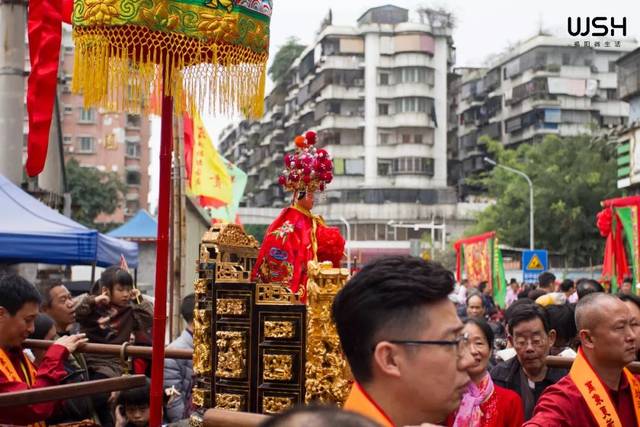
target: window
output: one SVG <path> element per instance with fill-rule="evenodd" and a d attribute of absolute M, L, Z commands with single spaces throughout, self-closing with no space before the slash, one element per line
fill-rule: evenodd
<path fill-rule="evenodd" d="M 410 143 L 411 141 L 411 134 L 402 134 L 402 143 Z"/>
<path fill-rule="evenodd" d="M 385 103 L 379 103 L 378 106 L 378 115 L 382 115 L 381 116 L 385 115 L 389 115 L 389 104 Z"/>
<path fill-rule="evenodd" d="M 618 99 L 617 96 L 617 89 L 613 88 L 608 88 L 610 89 L 605 89 L 606 91 L 606 96 L 607 100 L 614 100 Z"/>
<path fill-rule="evenodd" d="M 390 138 L 391 134 L 390 133 L 382 132 L 380 133 L 379 134 L 379 144 L 382 145 L 388 145 L 390 142 Z"/>
<path fill-rule="evenodd" d="M 134 114 L 127 114 L 126 119 L 126 127 L 135 128 L 139 128 L 141 123 L 141 119 L 140 115 Z"/>
<path fill-rule="evenodd" d="M 434 170 L 434 161 L 432 158 L 418 157 L 402 157 L 393 159 L 393 172 L 397 174 L 417 174 L 433 176 Z"/>
<path fill-rule="evenodd" d="M 135 158 L 138 158 L 140 155 L 140 146 L 139 142 L 130 141 L 126 141 L 126 152 L 127 156 Z"/>
<path fill-rule="evenodd" d="M 414 143 L 417 144 L 422 144 L 423 142 L 423 135 L 421 134 L 414 134 Z"/>
<path fill-rule="evenodd" d="M 141 176 L 139 172 L 137 171 L 127 171 L 126 176 L 126 181 L 127 185 L 140 185 L 141 181 Z"/>
<path fill-rule="evenodd" d="M 328 105 L 328 112 L 334 114 L 340 114 L 341 110 L 341 106 L 340 102 L 335 101 L 331 101 Z"/>
<path fill-rule="evenodd" d="M 364 175 L 364 159 L 361 158 L 357 159 L 345 159 L 344 164 L 345 175 Z"/>
<path fill-rule="evenodd" d="M 562 56 L 562 65 L 570 65 L 571 63 L 571 57 L 570 53 L 563 53 Z"/>
<path fill-rule="evenodd" d="M 92 137 L 80 137 L 78 138 L 79 148 L 79 152 L 84 153 L 94 153 L 95 151 L 95 139 Z"/>
<path fill-rule="evenodd" d="M 83 108 L 81 108 L 80 113 L 80 122 L 85 123 L 95 123 L 96 118 L 95 115 L 95 110 L 91 108 L 87 109 Z"/>
<path fill-rule="evenodd" d="M 387 176 L 392 174 L 392 170 L 393 162 L 391 159 L 378 159 L 377 165 L 378 169 L 378 175 L 381 176 Z"/>
<path fill-rule="evenodd" d="M 400 98 L 395 100 L 395 113 L 410 112 L 427 112 L 431 108 L 433 104 L 432 100 L 428 98 L 418 97 L 409 97 L 405 98 Z"/>
<path fill-rule="evenodd" d="M 608 71 L 611 72 L 616 72 L 616 62 L 614 61 L 609 61 L 608 66 Z"/>
<path fill-rule="evenodd" d="M 380 73 L 379 78 L 379 84 L 382 85 L 389 85 L 389 74 L 387 73 Z"/>
<path fill-rule="evenodd" d="M 63 144 L 67 145 L 72 143 L 72 137 L 70 136 L 63 136 Z"/>

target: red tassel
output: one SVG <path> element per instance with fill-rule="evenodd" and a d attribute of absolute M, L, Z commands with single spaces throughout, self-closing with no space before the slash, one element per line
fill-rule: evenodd
<path fill-rule="evenodd" d="M 49 134 L 56 92 L 59 55 L 61 41 L 63 1 L 30 0 L 28 14 L 28 31 L 31 72 L 28 79 L 27 98 L 27 106 L 29 121 L 29 127 L 26 168 L 28 175 L 32 177 L 37 175 L 43 170 L 46 160 L 49 138 Z"/>

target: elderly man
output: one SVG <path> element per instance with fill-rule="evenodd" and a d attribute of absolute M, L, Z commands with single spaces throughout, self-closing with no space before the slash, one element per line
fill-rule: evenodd
<path fill-rule="evenodd" d="M 454 286 L 454 275 L 439 264 L 412 257 L 395 256 L 380 259 L 368 264 L 346 284 L 336 297 L 333 306 L 333 315 L 343 349 L 356 381 L 343 408 L 362 414 L 383 426 L 419 425 L 425 423 L 440 423 L 457 408 L 469 381 L 466 370 L 472 363 L 467 336 L 462 334 L 463 325 L 457 316 L 454 304 L 447 298 Z"/>
<path fill-rule="evenodd" d="M 577 305 L 575 316 L 581 347 L 568 375 L 553 386 L 549 387 L 540 399 L 535 409 L 534 417 L 524 426 L 578 426 L 582 427 L 599 426 L 613 426 L 628 427 L 640 425 L 640 380 L 624 367 L 635 359 L 636 345 L 636 337 L 630 309 L 624 302 L 611 295 L 603 293 L 593 293 L 580 299 Z"/>
<path fill-rule="evenodd" d="M 554 384 L 568 372 L 564 369 L 550 368 L 546 366 L 545 360 L 555 342 L 556 331 L 551 329 L 546 315 L 542 308 L 532 303 L 522 302 L 509 308 L 506 313 L 509 341 L 516 353 L 516 357 L 495 366 L 490 373 L 495 384 L 512 390 L 519 394 L 522 399 L 525 419 L 531 418 L 536 403 L 543 391 L 549 386 Z"/>

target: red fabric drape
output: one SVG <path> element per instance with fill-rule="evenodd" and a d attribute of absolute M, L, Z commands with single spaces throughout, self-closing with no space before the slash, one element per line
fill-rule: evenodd
<path fill-rule="evenodd" d="M 27 107 L 29 122 L 29 126 L 26 169 L 29 176 L 37 176 L 43 169 L 45 164 L 48 146 L 50 128 L 56 92 L 59 56 L 61 40 L 63 10 L 70 15 L 68 0 L 64 6 L 62 1 L 31 0 L 29 4 L 28 17 L 28 31 L 31 71 L 28 79 L 27 98 Z"/>

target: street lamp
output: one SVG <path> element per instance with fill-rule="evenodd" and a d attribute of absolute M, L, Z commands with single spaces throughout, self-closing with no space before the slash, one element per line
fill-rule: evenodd
<path fill-rule="evenodd" d="M 338 219 L 343 223 L 344 223 L 346 227 L 347 239 L 347 267 L 349 271 L 350 273 L 351 271 L 351 253 L 350 246 L 351 236 L 350 225 L 347 221 L 342 215 Z"/>
<path fill-rule="evenodd" d="M 513 168 L 499 164 L 493 160 L 487 157 L 484 157 L 483 160 L 487 163 L 500 168 L 504 169 L 508 171 L 519 175 L 523 177 L 527 182 L 529 186 L 530 200 L 530 249 L 533 250 L 534 248 L 534 208 L 533 185 L 531 179 L 523 172 Z"/>

